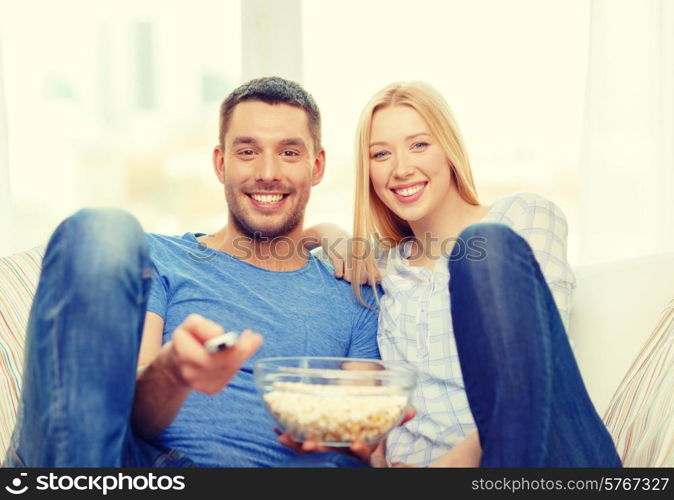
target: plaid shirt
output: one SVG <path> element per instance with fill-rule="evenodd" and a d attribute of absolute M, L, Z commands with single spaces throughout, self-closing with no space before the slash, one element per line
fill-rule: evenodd
<path fill-rule="evenodd" d="M 380 262 L 383 278 L 381 285 L 386 293 L 381 297 L 378 334 L 378 341 L 382 359 L 406 361 L 418 370 L 420 377 L 411 401 L 417 412 L 416 417 L 405 425 L 394 429 L 389 435 L 387 442 L 387 459 L 391 462 L 402 462 L 425 465 L 442 456 L 476 429 L 466 395 L 451 321 L 448 262 L 446 258 L 440 259 L 432 272 L 423 267 L 409 265 L 406 258 L 410 250 L 409 244 L 388 251 Z M 566 257 L 567 223 L 563 212 L 552 202 L 538 195 L 526 192 L 501 199 L 492 205 L 482 222 L 495 222 L 507 225 L 527 240 L 532 248 L 554 297 L 565 326 L 568 326 L 572 291 L 575 285 L 575 279 Z"/>

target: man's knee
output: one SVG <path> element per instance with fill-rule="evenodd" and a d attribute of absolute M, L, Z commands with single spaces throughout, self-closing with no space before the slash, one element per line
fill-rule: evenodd
<path fill-rule="evenodd" d="M 70 262 L 75 275 L 71 277 L 98 275 L 104 274 L 108 271 L 113 274 L 117 274 L 129 264 L 138 262 L 138 258 L 147 248 L 147 239 L 138 221 L 128 212 L 115 208 L 86 208 L 80 210 L 63 221 L 55 233 L 62 241 L 61 250 Z"/>
<path fill-rule="evenodd" d="M 143 231 L 139 223 L 133 215 L 122 209 L 110 207 L 102 208 L 82 208 L 62 223 L 67 229 L 68 235 L 87 240 L 100 240 L 106 243 L 110 243 L 115 241 L 138 240 L 143 236 Z"/>

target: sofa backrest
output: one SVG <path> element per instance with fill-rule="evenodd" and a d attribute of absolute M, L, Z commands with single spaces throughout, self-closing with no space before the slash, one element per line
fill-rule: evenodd
<path fill-rule="evenodd" d="M 599 414 L 604 415 L 613 394 L 651 332 L 657 324 L 669 302 L 674 298 L 674 253 L 670 253 L 575 268 L 577 286 L 574 294 L 569 334 L 574 343 L 576 358 L 590 396 Z"/>
<path fill-rule="evenodd" d="M 577 282 L 569 330 L 574 344 L 576 357 L 590 395 L 600 415 L 604 415 L 609 402 L 649 334 L 658 321 L 661 311 L 674 296 L 674 253 L 575 269 Z M 30 307 L 37 286 L 44 245 L 30 250 L 0 259 L 0 461 L 4 456 L 14 425 L 18 407 L 23 363 L 23 348 Z M 622 429 L 624 422 L 618 422 Z"/>
<path fill-rule="evenodd" d="M 9 443 L 18 408 L 23 364 L 23 348 L 25 337 L 25 332 L 33 296 L 37 287 L 42 259 L 45 247 L 41 245 L 30 250 L 6 257 L 0 258 L 0 462 L 4 457 L 5 451 Z"/>

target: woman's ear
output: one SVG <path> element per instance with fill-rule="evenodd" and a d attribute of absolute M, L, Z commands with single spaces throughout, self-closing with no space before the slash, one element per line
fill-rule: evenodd
<path fill-rule="evenodd" d="M 325 157 L 325 150 L 321 148 L 316 157 L 314 163 L 312 170 L 312 186 L 314 186 L 321 182 L 324 175 L 326 158 Z"/>

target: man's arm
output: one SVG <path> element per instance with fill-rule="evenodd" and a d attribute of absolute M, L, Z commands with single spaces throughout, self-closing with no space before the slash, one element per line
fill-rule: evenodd
<path fill-rule="evenodd" d="M 205 341 L 224 333 L 224 329 L 220 325 L 195 314 L 191 315 L 174 331 L 172 340 L 162 346 L 164 321 L 158 314 L 147 312 L 139 356 L 136 388 L 132 416 L 132 425 L 136 433 L 146 439 L 154 438 L 172 422 L 190 391 L 195 390 L 211 395 L 223 389 L 247 359 L 255 353 L 263 341 L 260 335 L 247 330 L 243 332 L 235 346 L 215 354 L 208 353 L 203 345 Z"/>

